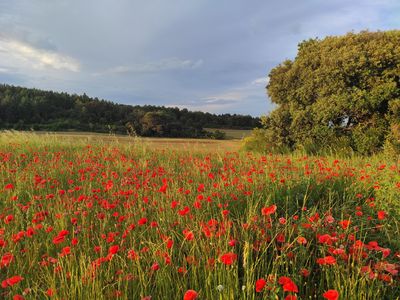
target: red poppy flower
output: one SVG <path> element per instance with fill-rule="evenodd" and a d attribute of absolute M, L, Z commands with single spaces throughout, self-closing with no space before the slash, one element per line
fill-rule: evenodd
<path fill-rule="evenodd" d="M 298 293 L 298 288 L 296 284 L 288 277 L 283 276 L 279 278 L 278 283 L 282 285 L 283 290 L 286 292 L 291 292 Z"/>
<path fill-rule="evenodd" d="M 278 234 L 276 238 L 277 242 L 282 243 L 286 242 L 285 241 L 285 236 L 282 234 Z"/>
<path fill-rule="evenodd" d="M 4 219 L 4 223 L 7 224 L 8 224 L 12 221 L 14 220 L 14 216 L 12 215 L 7 215 Z"/>
<path fill-rule="evenodd" d="M 148 219 L 146 218 L 142 218 L 138 221 L 138 225 L 145 225 L 148 221 Z"/>
<path fill-rule="evenodd" d="M 54 295 L 54 290 L 50 288 L 46 291 L 46 294 L 51 297 L 52 296 Z"/>
<path fill-rule="evenodd" d="M 160 268 L 159 264 L 156 262 L 151 266 L 151 268 L 154 272 L 155 271 L 159 270 Z"/>
<path fill-rule="evenodd" d="M 282 287 L 285 292 L 291 292 L 298 293 L 298 288 L 296 284 L 292 281 L 285 283 Z"/>
<path fill-rule="evenodd" d="M 133 250 L 129 250 L 128 253 L 127 257 L 130 259 L 135 260 L 139 258 L 138 254 Z"/>
<path fill-rule="evenodd" d="M 12 184 L 7 184 L 5 187 L 6 190 L 9 190 L 14 189 L 14 185 Z"/>
<path fill-rule="evenodd" d="M 336 263 L 336 259 L 332 256 L 325 256 L 327 257 L 319 258 L 317 259 L 317 263 L 320 265 L 334 265 Z"/>
<path fill-rule="evenodd" d="M 307 243 L 307 239 L 301 236 L 297 238 L 297 242 L 300 244 L 304 244 L 303 245 Z"/>
<path fill-rule="evenodd" d="M 260 280 L 259 278 L 256 282 L 256 292 L 261 292 L 264 288 L 266 284 L 266 280 L 262 278 Z"/>
<path fill-rule="evenodd" d="M 232 265 L 237 259 L 237 255 L 235 253 L 229 252 L 225 254 L 223 254 L 220 258 L 220 260 L 223 264 L 228 265 Z"/>
<path fill-rule="evenodd" d="M 300 270 L 300 274 L 305 277 L 308 277 L 310 275 L 310 271 L 308 271 L 308 270 L 304 268 Z"/>
<path fill-rule="evenodd" d="M 379 220 L 381 220 L 385 219 L 386 215 L 386 212 L 384 211 L 378 211 L 377 216 Z"/>
<path fill-rule="evenodd" d="M 67 230 L 61 230 L 58 235 L 59 236 L 65 236 L 69 234 L 69 231 Z"/>
<path fill-rule="evenodd" d="M 198 298 L 198 293 L 196 291 L 192 290 L 187 290 L 184 295 L 183 300 L 194 300 Z"/>
<path fill-rule="evenodd" d="M 18 283 L 22 280 L 23 280 L 23 277 L 16 275 L 18 276 L 14 276 L 7 279 L 3 281 L 1 285 L 2 285 L 3 288 L 6 288 L 8 286 L 12 286 Z"/>
<path fill-rule="evenodd" d="M 62 243 L 65 239 L 65 236 L 57 236 L 53 239 L 53 243 L 56 244 Z"/>
<path fill-rule="evenodd" d="M 63 256 L 67 255 L 71 253 L 71 248 L 68 246 L 67 246 L 63 248 L 61 252 L 61 256 Z"/>
<path fill-rule="evenodd" d="M 268 207 L 263 207 L 261 210 L 262 215 L 263 215 L 267 216 L 272 214 L 276 212 L 277 208 L 277 206 L 276 205 L 272 205 Z"/>
<path fill-rule="evenodd" d="M 168 187 L 166 183 L 165 183 L 159 188 L 159 192 L 166 193 L 167 187 Z"/>
<path fill-rule="evenodd" d="M 323 297 L 328 300 L 337 300 L 339 297 L 339 293 L 335 290 L 329 290 L 327 291 L 323 294 Z"/>
<path fill-rule="evenodd" d="M 6 267 L 13 261 L 14 257 L 11 253 L 5 253 L 1 259 L 0 264 L 0 268 L 5 267 Z"/>
<path fill-rule="evenodd" d="M 338 222 L 342 227 L 343 229 L 347 229 L 351 222 L 349 221 L 351 220 L 343 220 Z"/>
<path fill-rule="evenodd" d="M 237 243 L 238 242 L 234 239 L 231 239 L 228 243 L 229 246 L 234 247 Z"/>
<path fill-rule="evenodd" d="M 114 246 L 110 246 L 108 253 L 113 255 L 117 253 L 119 249 L 119 246 L 117 245 L 112 245 Z"/>
<path fill-rule="evenodd" d="M 186 229 L 184 230 L 183 231 L 183 235 L 184 233 L 185 240 L 189 240 L 189 241 L 194 239 L 194 235 L 192 231 Z"/>
<path fill-rule="evenodd" d="M 290 278 L 285 276 L 281 276 L 278 280 L 278 282 L 281 286 L 282 285 L 286 283 L 291 281 L 291 280 Z"/>
<path fill-rule="evenodd" d="M 178 211 L 178 213 L 180 216 L 184 216 L 188 214 L 190 212 L 190 208 L 187 206 L 186 205 L 183 209 Z"/>
<path fill-rule="evenodd" d="M 286 224 L 287 221 L 286 218 L 282 217 L 278 219 L 279 223 L 282 225 Z"/>
<path fill-rule="evenodd" d="M 389 256 L 391 252 L 391 249 L 387 248 L 381 248 L 381 251 L 383 255 L 383 258 L 385 258 Z"/>

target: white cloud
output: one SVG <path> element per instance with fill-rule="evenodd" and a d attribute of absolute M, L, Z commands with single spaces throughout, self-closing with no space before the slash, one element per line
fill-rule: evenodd
<path fill-rule="evenodd" d="M 269 76 L 264 76 L 266 77 L 261 77 L 256 79 L 251 82 L 252 85 L 261 85 L 266 86 L 269 82 Z"/>
<path fill-rule="evenodd" d="M 232 90 L 234 91 L 229 91 L 219 94 L 202 98 L 200 99 L 202 100 L 206 103 L 215 103 L 223 101 L 239 101 L 243 99 L 244 95 L 242 91 L 238 90 Z"/>
<path fill-rule="evenodd" d="M 240 85 L 227 90 L 221 93 L 201 98 L 201 101 L 207 104 L 221 104 L 228 105 L 236 103 L 249 98 L 253 95 L 258 94 L 265 93 L 265 87 L 269 81 L 269 76 L 257 78 L 249 82 L 246 82 Z"/>
<path fill-rule="evenodd" d="M 0 58 L 5 64 L 6 62 L 16 64 L 23 69 L 27 68 L 40 69 L 48 69 L 65 70 L 74 72 L 78 72 L 80 69 L 80 64 L 74 59 L 68 56 L 52 51 L 36 48 L 29 44 L 18 40 L 0 37 Z"/>
<path fill-rule="evenodd" d="M 218 113 L 226 112 L 241 106 L 245 103 L 251 104 L 255 99 L 267 102 L 267 97 L 265 93 L 265 87 L 269 81 L 269 77 L 265 76 L 248 81 L 218 93 L 204 97 L 198 98 L 200 100 L 183 103 L 165 105 L 170 107 L 187 108 L 191 110 L 197 110 Z M 266 100 L 263 100 L 264 96 Z"/>
<path fill-rule="evenodd" d="M 93 74 L 97 76 L 102 75 L 117 75 L 129 73 L 150 73 L 166 71 L 173 70 L 187 70 L 199 68 L 203 65 L 203 60 L 195 60 L 197 61 L 189 60 L 184 60 L 177 58 L 167 58 L 159 61 L 153 62 L 149 62 L 140 64 L 136 64 L 128 66 L 118 66 L 99 72 Z"/>

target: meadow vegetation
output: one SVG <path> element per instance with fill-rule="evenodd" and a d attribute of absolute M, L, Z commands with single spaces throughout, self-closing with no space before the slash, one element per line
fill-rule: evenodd
<path fill-rule="evenodd" d="M 108 140 L 96 137 L 73 137 L 2 132 L 0 138 L 0 298 L 5 299 L 288 299 L 400 299 L 400 293 L 400 198 L 400 161 L 381 156 L 342 158 L 331 156 L 308 156 L 302 153 L 282 155 L 274 154 L 254 154 L 233 149 L 206 147 L 199 152 L 200 145 L 189 148 L 176 143 L 174 148 L 154 147 L 140 139 L 119 139 L 113 136 Z"/>

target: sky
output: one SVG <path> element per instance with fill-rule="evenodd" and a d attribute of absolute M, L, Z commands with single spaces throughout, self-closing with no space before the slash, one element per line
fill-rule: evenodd
<path fill-rule="evenodd" d="M 265 88 L 270 70 L 285 60 L 295 58 L 298 43 L 309 38 L 320 38 L 368 29 L 369 31 L 400 29 L 400 1 L 394 0 L 216 0 L 0 0 L 0 83 L 87 95 L 120 103 L 136 105 L 162 105 L 220 114 L 225 113 L 248 114 L 255 116 L 268 114 L 274 107 L 268 98 Z"/>

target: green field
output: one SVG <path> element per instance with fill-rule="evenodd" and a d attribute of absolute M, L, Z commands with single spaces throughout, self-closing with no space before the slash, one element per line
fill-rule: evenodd
<path fill-rule="evenodd" d="M 42 134 L 2 132 L 0 139 L 0 299 L 11 299 L 228 299 L 400 299 L 400 198 L 400 162 L 381 157 L 340 159 L 334 157 L 310 157 L 303 155 L 263 155 L 239 151 L 239 141 L 148 139 L 101 135 L 70 134 Z"/>
<path fill-rule="evenodd" d="M 226 139 L 242 139 L 250 135 L 251 135 L 252 130 L 247 130 L 229 129 L 222 129 L 208 128 L 204 128 L 205 130 L 210 132 L 214 132 L 217 130 L 218 130 L 225 133 L 226 135 Z"/>

